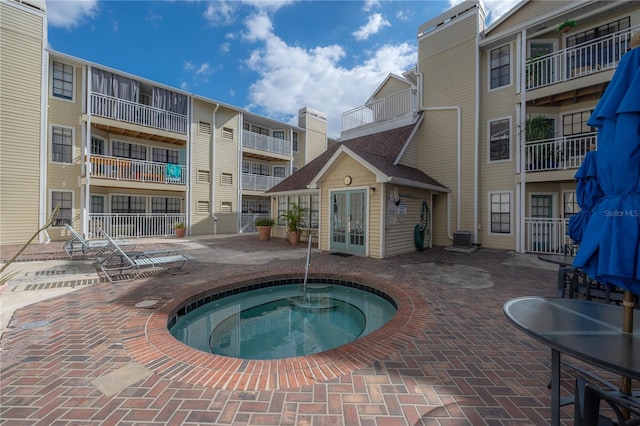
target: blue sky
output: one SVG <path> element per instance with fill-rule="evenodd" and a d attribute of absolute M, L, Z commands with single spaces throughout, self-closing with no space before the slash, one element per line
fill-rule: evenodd
<path fill-rule="evenodd" d="M 341 113 L 363 104 L 389 73 L 399 74 L 415 65 L 417 44 L 416 35 L 419 26 L 462 0 L 428 1 L 295 1 L 245 0 L 223 1 L 143 1 L 47 0 L 49 48 L 61 52 L 283 121 L 297 124 L 297 111 L 305 105 L 327 114 L 330 137 L 338 137 L 341 129 Z M 489 21 L 493 21 L 516 4 L 518 0 L 485 0 Z"/>

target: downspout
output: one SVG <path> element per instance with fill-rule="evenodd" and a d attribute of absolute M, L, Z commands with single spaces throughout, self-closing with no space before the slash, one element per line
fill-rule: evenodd
<path fill-rule="evenodd" d="M 191 235 L 189 228 L 191 224 L 191 202 L 192 198 L 191 193 L 191 180 L 194 179 L 192 168 L 193 160 L 193 149 L 192 145 L 193 139 L 192 133 L 193 129 L 192 123 L 193 117 L 193 95 L 190 95 L 189 99 L 189 103 L 187 137 L 187 150 L 186 161 L 187 163 L 185 168 L 187 175 L 186 184 L 187 186 L 185 200 L 185 224 L 187 228 L 188 235 Z"/>
<path fill-rule="evenodd" d="M 478 219 L 479 199 L 479 164 L 480 160 L 479 149 L 479 125 L 480 115 L 479 111 L 480 105 L 480 55 L 479 48 L 480 34 L 479 21 L 476 19 L 476 24 L 477 28 L 476 33 L 475 58 L 475 112 L 474 141 L 474 172 L 473 195 L 473 200 L 474 206 L 473 211 L 473 243 L 477 246 L 479 239 L 478 240 L 479 227 Z"/>
<path fill-rule="evenodd" d="M 237 207 L 238 211 L 236 223 L 236 229 L 238 233 L 242 230 L 242 225 L 241 221 L 242 215 L 242 177 L 243 145 L 243 139 L 244 135 L 243 130 L 243 112 L 238 115 L 238 125 L 239 133 L 240 137 L 238 145 L 238 153 L 237 166 L 236 171 L 237 169 L 239 177 L 237 180 L 238 184 L 237 197 Z"/>
<path fill-rule="evenodd" d="M 424 107 L 423 102 L 422 90 L 423 82 L 423 74 L 416 69 L 416 74 L 418 77 L 418 93 L 420 110 L 425 111 L 441 111 L 454 110 L 457 114 L 457 155 L 456 159 L 457 163 L 456 180 L 457 202 L 456 225 L 458 230 L 460 227 L 460 207 L 461 193 L 460 194 L 461 181 L 461 106 Z M 453 240 L 453 234 L 451 231 L 451 216 L 450 211 L 451 207 L 450 196 L 450 191 L 447 194 L 447 237 L 451 240 Z"/>
<path fill-rule="evenodd" d="M 526 152 L 525 147 L 524 126 L 526 114 L 526 100 L 525 75 L 526 41 L 527 37 L 525 28 L 519 36 L 520 50 L 518 58 L 518 63 L 520 67 L 518 87 L 520 91 L 520 105 L 518 109 L 517 120 L 517 127 L 519 128 L 518 137 L 518 144 L 519 164 L 517 164 L 520 174 L 520 186 L 518 202 L 519 202 L 518 221 L 518 231 L 516 237 L 516 252 L 525 253 L 525 221 L 526 195 L 526 160 L 525 156 Z"/>
<path fill-rule="evenodd" d="M 83 145 L 83 173 L 85 180 L 83 187 L 84 191 L 84 198 L 82 206 L 82 232 L 86 238 L 90 238 L 89 231 L 89 217 L 90 195 L 90 183 L 91 161 L 90 156 L 91 124 L 92 112 L 90 108 L 91 84 L 91 77 L 92 69 L 90 66 L 83 69 L 83 77 L 85 80 L 82 85 L 85 94 L 82 98 L 84 103 L 83 109 L 86 113 L 87 120 L 83 123 L 84 128 Z"/>
<path fill-rule="evenodd" d="M 48 115 L 49 71 L 49 55 L 46 49 L 46 42 L 43 46 L 41 70 L 42 82 L 41 86 L 40 149 L 40 171 L 39 182 L 40 186 L 39 195 L 39 228 L 43 227 L 47 219 L 48 188 L 47 187 L 47 165 Z M 46 229 L 38 236 L 39 243 L 50 243 L 50 238 Z M 46 39 L 47 24 L 45 15 L 43 22 L 43 31 Z"/>
<path fill-rule="evenodd" d="M 211 164 L 210 185 L 210 197 L 211 201 L 210 208 L 210 215 L 213 220 L 214 224 L 214 229 L 213 234 L 217 236 L 217 217 L 215 214 L 215 164 L 216 155 L 215 157 L 216 141 L 216 115 L 220 105 L 217 102 L 215 108 L 212 114 L 212 130 L 211 151 L 211 155 L 210 160 Z"/>

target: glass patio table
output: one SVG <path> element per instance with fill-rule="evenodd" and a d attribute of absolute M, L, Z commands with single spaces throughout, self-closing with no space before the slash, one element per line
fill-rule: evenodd
<path fill-rule="evenodd" d="M 521 297 L 505 302 L 504 309 L 506 316 L 515 326 L 526 334 L 551 348 L 551 425 L 560 425 L 560 368 L 561 354 L 564 353 L 589 364 L 636 380 L 640 380 L 640 334 L 627 333 L 622 330 L 623 320 L 623 310 L 620 306 L 573 299 L 534 297 Z M 634 321 L 634 329 L 640 329 L 640 315 L 636 315 Z"/>

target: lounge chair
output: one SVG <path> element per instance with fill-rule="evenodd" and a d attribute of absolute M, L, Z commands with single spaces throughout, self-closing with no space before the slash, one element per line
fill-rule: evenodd
<path fill-rule="evenodd" d="M 106 257 L 100 259 L 100 267 L 103 272 L 111 283 L 132 281 L 141 276 L 143 273 L 154 270 L 165 270 L 174 274 L 189 273 L 195 260 L 191 255 L 180 254 L 177 250 L 144 251 L 127 253 L 108 235 L 104 233 L 104 236 L 109 243 L 105 251 L 109 253 Z"/>
<path fill-rule="evenodd" d="M 96 240 L 87 240 L 80 235 L 71 225 L 65 223 L 65 228 L 72 234 L 72 238 L 65 242 L 63 246 L 64 251 L 68 254 L 71 259 L 83 256 L 87 256 L 91 254 L 97 256 L 101 255 L 106 250 L 110 243 L 106 239 Z M 134 249 L 136 245 L 126 240 L 117 240 L 116 242 L 122 247 L 126 247 L 129 249 Z"/>

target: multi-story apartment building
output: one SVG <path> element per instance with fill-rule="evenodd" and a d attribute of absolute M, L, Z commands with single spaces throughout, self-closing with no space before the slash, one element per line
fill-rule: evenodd
<path fill-rule="evenodd" d="M 301 170 L 294 183 L 286 181 L 269 192 L 280 199 L 295 199 L 296 192 L 313 188 L 320 201 L 319 247 L 381 258 L 431 244 L 443 246 L 479 246 L 523 252 L 561 252 L 570 241 L 566 234 L 569 218 L 578 212 L 575 175 L 588 149 L 598 144 L 596 132 L 586 124 L 635 33 L 640 32 L 640 7 L 638 2 L 589 0 L 566 2 L 525 0 L 488 27 L 482 1 L 472 0 L 460 4 L 422 24 L 417 30 L 418 54 L 415 68 L 384 80 L 366 104 L 343 113 L 342 143 Z"/>
<path fill-rule="evenodd" d="M 70 223 L 89 237 L 96 236 L 99 228 L 113 235 L 133 237 L 171 235 L 176 222 L 185 222 L 192 234 L 234 233 L 252 230 L 256 215 L 271 215 L 271 198 L 263 193 L 327 148 L 326 116 L 307 107 L 299 111 L 299 127 L 279 122 L 206 98 L 48 49 L 46 39 L 46 7 L 44 2 L 1 0 L 0 20 L 2 35 L 2 119 L 1 213 L 0 238 L 3 243 L 25 242 L 57 205 L 61 209 L 48 234 L 53 241 L 68 238 L 63 224 Z"/>

